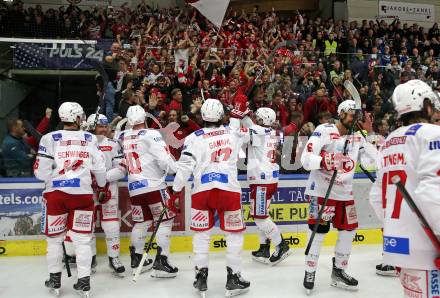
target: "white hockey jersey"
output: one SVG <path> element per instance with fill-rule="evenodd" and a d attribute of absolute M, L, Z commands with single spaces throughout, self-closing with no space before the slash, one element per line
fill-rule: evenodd
<path fill-rule="evenodd" d="M 165 179 L 168 174 L 175 173 L 176 169 L 175 161 L 170 153 L 167 145 L 164 141 L 161 134 L 158 130 L 147 129 L 134 130 L 130 129 L 123 132 L 118 136 L 121 143 L 128 172 L 128 188 L 130 196 L 133 196 L 166 188 L 166 184 Z"/>
<path fill-rule="evenodd" d="M 250 184 L 270 184 L 278 182 L 279 174 L 279 166 L 276 162 L 276 151 L 279 144 L 279 137 L 276 136 L 276 131 L 270 128 L 266 128 L 255 124 L 249 125 L 245 123 L 245 126 L 249 127 L 250 141 L 247 148 L 248 152 L 247 167 L 247 178 Z"/>
<path fill-rule="evenodd" d="M 440 236 L 440 128 L 431 124 L 414 124 L 409 126 L 399 128 L 390 134 L 387 138 L 379 153 L 377 179 L 370 192 L 370 202 L 380 219 L 384 221 L 384 263 L 392 265 L 407 268 L 426 270 L 435 270 L 434 259 L 438 254 L 423 230 L 417 218 L 391 180 L 393 176 L 398 175 L 409 193 L 437 236 Z"/>
<path fill-rule="evenodd" d="M 118 197 L 118 180 L 124 178 L 126 174 L 125 166 L 124 168 L 123 163 L 124 158 L 122 150 L 118 142 L 112 139 L 102 136 L 97 136 L 98 142 L 98 147 L 103 154 L 105 159 L 106 177 L 107 182 L 109 182 L 109 188 L 113 197 L 116 198 Z"/>
<path fill-rule="evenodd" d="M 93 194 L 91 186 L 92 180 L 91 174 L 94 175 L 99 186 L 104 186 L 106 182 L 106 171 L 104 157 L 103 153 L 98 148 L 96 136 L 90 133 L 82 131 L 59 130 L 47 134 L 42 137 L 39 145 L 38 154 L 34 167 L 34 173 L 37 178 L 45 182 L 46 186 L 44 192 L 49 192 L 57 190 L 72 194 Z"/>
<path fill-rule="evenodd" d="M 301 162 L 305 170 L 310 170 L 310 174 L 308 179 L 305 193 L 310 196 L 325 197 L 333 172 L 325 170 L 321 166 L 321 152 L 324 151 L 331 153 L 343 152 L 345 141 L 348 137 L 347 154 L 351 161 L 343 163 L 343 172 L 338 173 L 331 191 L 329 198 L 341 201 L 353 200 L 353 196 L 352 187 L 356 164 L 360 160 L 361 164 L 366 168 L 370 168 L 375 162 L 377 150 L 373 145 L 365 141 L 361 134 L 357 132 L 352 135 L 346 136 L 341 136 L 338 129 L 335 124 L 322 124 L 317 127 L 309 139 L 303 152 L 301 158 Z"/>
<path fill-rule="evenodd" d="M 213 189 L 220 189 L 232 192 L 241 192 L 241 188 L 237 177 L 238 173 L 237 168 L 238 156 L 242 145 L 249 142 L 249 130 L 246 128 L 239 128 L 227 126 L 223 126 L 215 128 L 205 128 L 195 131 L 186 138 L 181 156 L 178 162 L 178 170 L 173 185 L 173 191 L 180 191 L 184 186 L 192 173 L 194 177 L 192 194 Z"/>

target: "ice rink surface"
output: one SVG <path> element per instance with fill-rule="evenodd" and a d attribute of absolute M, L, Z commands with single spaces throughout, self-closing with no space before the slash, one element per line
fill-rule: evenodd
<path fill-rule="evenodd" d="M 319 263 L 314 291 L 310 296 L 306 296 L 302 285 L 304 274 L 304 249 L 295 249 L 290 257 L 275 267 L 271 267 L 252 261 L 249 250 L 243 252 L 243 266 L 242 275 L 252 283 L 249 292 L 238 297 L 335 297 L 339 298 L 354 297 L 379 297 L 394 298 L 403 296 L 400 284 L 397 278 L 389 277 L 381 277 L 375 274 L 375 266 L 381 262 L 381 246 L 375 245 L 354 246 L 347 273 L 359 280 L 359 289 L 356 293 L 335 288 L 330 286 L 332 247 L 323 247 Z M 178 276 L 173 279 L 154 279 L 149 276 L 149 272 L 142 274 L 136 284 L 131 281 L 131 275 L 124 278 L 119 278 L 112 275 L 108 266 L 108 260 L 106 256 L 98 256 L 98 262 L 97 273 L 92 276 L 91 284 L 92 288 L 91 297 L 115 298 L 144 297 L 199 297 L 192 286 L 194 271 L 192 263 L 192 255 L 185 253 L 176 253 L 171 255 L 171 262 L 179 268 Z M 45 257 L 11 257 L 9 258 L 0 258 L 0 297 L 5 298 L 19 297 L 28 298 L 53 297 L 43 285 L 44 280 L 48 277 Z M 224 253 L 211 253 L 210 258 L 210 264 L 207 297 L 224 297 L 226 274 Z M 75 280 L 76 271 L 74 269 L 72 278 L 68 278 L 64 270 L 63 275 L 61 293 L 60 297 L 78 297 L 72 287 Z M 129 264 L 129 256 L 125 255 L 120 258 L 130 273 Z"/>

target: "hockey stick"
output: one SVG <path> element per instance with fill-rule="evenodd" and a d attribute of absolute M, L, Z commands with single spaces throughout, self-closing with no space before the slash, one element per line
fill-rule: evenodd
<path fill-rule="evenodd" d="M 334 170 L 327 190 L 325 195 L 323 204 L 322 204 L 317 217 L 316 222 L 313 227 L 313 230 L 305 251 L 305 255 L 308 255 L 312 244 L 316 234 L 321 221 L 324 210 L 328 202 L 330 194 L 334 184 L 338 171 Z M 349 136 L 353 135 L 355 125 L 357 121 L 358 115 L 361 109 L 360 97 L 354 99 L 356 103 L 356 109 L 354 117 L 353 122 L 349 130 Z M 343 155 L 347 155 L 347 150 L 349 138 L 348 135 L 344 144 L 343 151 Z M 345 81 L 344 86 L 348 89 L 345 84 L 350 81 Z"/>
<path fill-rule="evenodd" d="M 71 277 L 72 276 L 70 266 L 68 259 L 68 256 L 66 252 L 66 248 L 64 242 L 63 240 L 62 245 L 64 257 L 64 261 L 68 277 Z"/>
<path fill-rule="evenodd" d="M 164 207 L 161 212 L 156 225 L 155 229 L 154 229 L 146 248 L 144 252 L 141 260 L 134 274 L 133 278 L 133 282 L 136 282 L 142 270 L 143 265 L 148 256 L 150 250 L 151 250 L 153 242 L 154 239 L 164 216 L 168 209 Z"/>
<path fill-rule="evenodd" d="M 440 241 L 434 233 L 423 215 L 415 203 L 413 199 L 404 186 L 401 181 L 399 176 L 396 175 L 391 178 L 393 184 L 395 184 L 397 188 L 402 195 L 405 200 L 410 208 L 416 215 L 423 229 L 430 240 L 436 249 L 439 255 L 440 253 Z"/>

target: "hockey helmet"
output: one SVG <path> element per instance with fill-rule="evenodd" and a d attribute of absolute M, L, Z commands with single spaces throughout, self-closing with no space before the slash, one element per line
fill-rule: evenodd
<path fill-rule="evenodd" d="M 216 99 L 208 98 L 203 104 L 201 108 L 201 111 L 202 119 L 207 122 L 216 122 L 220 121 L 223 117 L 224 113 L 223 105 L 220 101 Z"/>
<path fill-rule="evenodd" d="M 139 124 L 145 123 L 146 115 L 145 109 L 138 105 L 137 105 L 129 107 L 129 108 L 126 115 L 128 120 L 128 124 L 131 126 L 133 126 Z"/>
<path fill-rule="evenodd" d="M 425 98 L 426 99 L 430 100 L 433 105 L 436 106 L 437 98 L 432 89 L 429 85 L 424 82 L 420 80 L 411 80 L 403 84 L 398 85 L 395 89 L 392 96 L 392 101 L 395 108 L 397 112 L 399 117 L 407 113 L 418 111 L 422 111 L 424 102 Z"/>
<path fill-rule="evenodd" d="M 60 105 L 60 106 L 58 110 L 59 117 L 62 122 L 72 123 L 76 122 L 78 116 L 79 117 L 81 118 L 80 122 L 84 121 L 85 117 L 84 111 L 80 104 L 79 104 L 75 102 L 65 102 Z"/>
<path fill-rule="evenodd" d="M 262 107 L 257 110 L 255 114 L 257 121 L 261 119 L 264 126 L 270 126 L 275 122 L 276 118 L 276 115 L 274 110 L 270 108 L 266 107 Z"/>

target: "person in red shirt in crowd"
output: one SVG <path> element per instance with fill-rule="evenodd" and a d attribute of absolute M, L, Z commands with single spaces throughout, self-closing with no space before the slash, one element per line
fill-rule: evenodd
<path fill-rule="evenodd" d="M 331 103 L 325 95 L 325 89 L 318 89 L 315 94 L 311 96 L 305 101 L 303 109 L 304 118 L 303 123 L 311 122 L 316 125 L 320 124 L 319 123 L 318 118 L 318 114 L 324 112 L 329 112 L 333 115 L 336 111 L 336 107 L 334 107 L 334 102 Z"/>
<path fill-rule="evenodd" d="M 282 92 L 278 90 L 274 95 L 272 99 L 272 102 L 267 106 L 270 108 L 274 110 L 276 114 L 278 120 L 282 128 L 283 127 L 287 125 L 288 117 L 288 112 L 286 107 L 283 101 L 283 97 Z"/>
<path fill-rule="evenodd" d="M 182 111 L 182 104 L 183 96 L 181 90 L 178 88 L 174 88 L 171 92 L 171 98 L 172 98 L 170 103 L 167 107 L 167 111 L 168 113 L 172 110 Z"/>
<path fill-rule="evenodd" d="M 38 133 L 42 134 L 42 135 L 46 133 L 50 124 L 50 121 L 52 113 L 52 109 L 48 108 L 46 108 L 45 115 L 45 117 L 41 119 L 41 120 L 36 128 L 35 128 Z M 39 140 L 37 140 L 34 136 L 30 135 L 24 137 L 25 141 L 37 152 L 38 150 Z"/>

